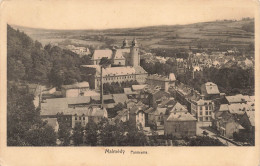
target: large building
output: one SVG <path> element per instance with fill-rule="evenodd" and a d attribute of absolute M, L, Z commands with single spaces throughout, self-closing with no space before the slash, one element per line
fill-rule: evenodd
<path fill-rule="evenodd" d="M 220 98 L 220 93 L 218 87 L 215 83 L 209 82 L 206 83 L 201 86 L 201 94 L 204 95 L 204 96 L 206 100 L 210 100 Z"/>
<path fill-rule="evenodd" d="M 121 48 L 119 49 L 114 48 L 110 49 L 99 50 L 95 50 L 93 54 L 91 59 L 92 63 L 92 65 L 99 65 L 101 59 L 103 58 L 107 58 L 112 61 L 112 65 L 127 66 L 140 66 L 140 59 L 139 48 L 136 40 L 135 38 L 132 42 L 132 44 L 129 48 L 127 40 L 125 39 Z"/>
<path fill-rule="evenodd" d="M 201 100 L 191 102 L 191 113 L 196 116 L 197 120 L 200 121 L 212 121 L 212 119 L 214 112 L 214 102 L 213 102 L 210 100 L 205 100 L 199 99 Z"/>
<path fill-rule="evenodd" d="M 157 74 L 151 75 L 149 75 L 146 79 L 146 83 L 151 86 L 158 86 L 166 92 L 168 92 L 170 86 L 175 86 L 175 83 L 176 79 L 174 74 L 170 72 L 169 77 L 162 76 Z"/>
<path fill-rule="evenodd" d="M 101 78 L 101 67 L 99 64 L 102 58 L 106 58 L 110 60 L 111 62 L 111 66 L 106 68 L 102 68 L 103 83 L 108 83 L 117 82 L 119 83 L 127 81 L 136 81 L 141 84 L 145 83 L 147 75 L 148 75 L 146 71 L 140 66 L 140 62 L 139 47 L 138 47 L 136 39 L 135 38 L 132 42 L 131 48 L 130 46 L 129 48 L 126 40 L 124 40 L 123 45 L 121 49 L 117 49 L 113 48 L 112 50 L 107 49 L 105 50 L 95 50 L 92 57 L 92 65 L 83 65 L 82 68 L 86 74 L 86 79 L 88 80 L 91 89 L 98 89 L 100 88 Z"/>

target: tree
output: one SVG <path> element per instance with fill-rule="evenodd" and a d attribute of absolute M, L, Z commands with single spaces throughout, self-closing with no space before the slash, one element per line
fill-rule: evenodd
<path fill-rule="evenodd" d="M 92 120 L 90 120 L 87 124 L 85 128 L 86 132 L 85 139 L 85 143 L 88 145 L 92 146 L 96 146 L 98 142 L 98 127 L 96 123 Z"/>
<path fill-rule="evenodd" d="M 61 142 L 61 145 L 66 146 L 70 145 L 70 139 L 71 131 L 70 133 L 71 128 L 70 128 L 69 124 L 68 124 L 64 122 L 59 122 L 59 124 L 58 137 Z"/>
<path fill-rule="evenodd" d="M 74 129 L 73 127 L 73 132 L 72 137 L 74 144 L 75 145 L 77 146 L 82 145 L 83 141 L 83 127 L 80 125 L 82 124 L 76 123 Z"/>
<path fill-rule="evenodd" d="M 25 139 L 30 145 L 35 146 L 52 146 L 56 145 L 56 135 L 54 130 L 51 126 L 47 125 L 45 125 L 41 127 L 37 127 L 29 130 L 30 131 L 25 132 Z"/>
<path fill-rule="evenodd" d="M 198 136 L 194 138 L 192 138 L 190 139 L 188 145 L 189 146 L 225 146 L 224 144 L 217 139 L 216 139 L 206 136 L 204 137 Z"/>

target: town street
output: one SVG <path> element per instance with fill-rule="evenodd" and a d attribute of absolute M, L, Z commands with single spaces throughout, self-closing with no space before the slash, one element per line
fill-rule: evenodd
<path fill-rule="evenodd" d="M 224 144 L 228 146 L 236 146 L 236 145 L 220 137 L 218 137 L 214 130 L 214 129 L 211 128 L 210 125 L 211 127 L 211 122 L 198 122 L 197 125 L 197 135 L 201 135 L 202 136 L 203 131 L 206 131 L 207 132 L 209 137 L 215 138 L 222 142 Z"/>

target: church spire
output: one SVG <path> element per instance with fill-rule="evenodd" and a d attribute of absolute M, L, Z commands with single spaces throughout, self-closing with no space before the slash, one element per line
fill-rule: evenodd
<path fill-rule="evenodd" d="M 132 42 L 132 47 L 138 47 L 137 41 L 135 37 Z"/>
<path fill-rule="evenodd" d="M 123 43 L 122 48 L 126 48 L 129 47 L 128 42 L 126 39 L 126 37 L 123 41 Z"/>

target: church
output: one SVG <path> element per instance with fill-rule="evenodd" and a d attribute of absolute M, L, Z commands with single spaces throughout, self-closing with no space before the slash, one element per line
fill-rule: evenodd
<path fill-rule="evenodd" d="M 140 60 L 139 47 L 135 38 L 133 40 L 130 47 L 126 39 L 125 39 L 121 48 L 119 49 L 114 48 L 110 49 L 99 50 L 95 50 L 91 58 L 92 65 L 81 65 L 85 71 L 91 89 L 99 89 L 101 81 L 101 68 L 99 64 L 102 58 L 107 58 L 111 61 L 111 65 L 108 67 L 103 69 L 103 83 L 108 83 L 117 82 L 119 83 L 127 81 L 136 81 L 141 84 L 145 83 L 148 74 L 140 65 Z"/>

